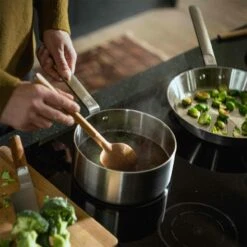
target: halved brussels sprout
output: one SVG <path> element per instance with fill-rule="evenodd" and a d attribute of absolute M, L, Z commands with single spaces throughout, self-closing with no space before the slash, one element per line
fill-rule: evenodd
<path fill-rule="evenodd" d="M 204 91 L 198 91 L 196 92 L 194 97 L 196 98 L 194 99 L 200 102 L 205 102 L 210 98 L 210 94 L 208 92 Z"/>
<path fill-rule="evenodd" d="M 212 118 L 207 112 L 203 112 L 200 116 L 198 120 L 198 123 L 201 125 L 210 125 Z"/>
<path fill-rule="evenodd" d="M 194 118 L 198 118 L 200 115 L 200 111 L 194 107 L 191 108 L 187 110 L 189 111 L 187 112 L 189 116 L 193 117 Z"/>

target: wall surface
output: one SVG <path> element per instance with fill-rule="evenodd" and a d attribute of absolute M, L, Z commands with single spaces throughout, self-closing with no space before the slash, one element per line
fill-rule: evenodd
<path fill-rule="evenodd" d="M 136 14 L 153 8 L 162 7 L 170 7 L 175 5 L 176 0 L 113 0 L 71 0 L 69 4 L 69 11 L 70 19 L 72 34 L 73 38 L 83 35 L 96 30 L 102 27 L 124 19 L 128 17 L 132 16 Z"/>

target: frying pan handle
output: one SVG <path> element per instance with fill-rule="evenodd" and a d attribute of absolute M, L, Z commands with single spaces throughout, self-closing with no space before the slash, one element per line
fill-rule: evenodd
<path fill-rule="evenodd" d="M 195 30 L 197 37 L 202 53 L 205 65 L 208 66 L 217 66 L 217 64 L 213 49 L 212 48 L 211 42 L 208 34 L 206 26 L 204 22 L 203 17 L 199 8 L 193 5 L 189 7 L 189 9 L 190 13 Z"/>

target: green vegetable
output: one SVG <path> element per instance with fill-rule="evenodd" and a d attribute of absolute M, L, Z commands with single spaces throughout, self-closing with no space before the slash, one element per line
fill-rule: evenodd
<path fill-rule="evenodd" d="M 44 202 L 44 204 L 40 211 L 41 215 L 49 222 L 49 231 L 48 229 L 49 235 L 50 235 L 53 242 L 58 242 L 56 246 L 59 247 L 65 247 L 70 246 L 69 243 L 69 232 L 66 228 L 71 225 L 76 221 L 76 217 L 74 208 L 70 203 L 69 205 L 68 201 L 60 197 L 56 197 L 51 199 L 47 198 Z"/>
<path fill-rule="evenodd" d="M 0 204 L 0 208 L 8 208 L 10 205 L 10 198 L 8 197 L 4 197 L 1 202 Z M 1 244 L 0 246 L 1 247 Z"/>
<path fill-rule="evenodd" d="M 211 97 L 214 98 L 218 97 L 219 93 L 220 92 L 216 89 L 213 89 L 211 92 Z"/>
<path fill-rule="evenodd" d="M 226 107 L 229 111 L 233 111 L 235 108 L 235 103 L 232 101 L 227 101 L 226 103 Z"/>
<path fill-rule="evenodd" d="M 239 92 L 238 90 L 232 90 L 234 89 L 228 91 L 228 95 L 235 97 L 238 97 L 240 93 Z"/>
<path fill-rule="evenodd" d="M 211 130 L 212 133 L 220 135 L 227 135 L 227 132 L 220 129 L 216 126 L 214 125 Z"/>
<path fill-rule="evenodd" d="M 219 109 L 222 103 L 220 103 L 222 102 L 217 99 L 214 99 L 212 102 L 212 107 L 215 108 Z"/>
<path fill-rule="evenodd" d="M 194 97 L 196 98 L 194 99 L 200 102 L 205 102 L 210 98 L 210 94 L 208 92 L 204 91 L 198 91 L 196 92 Z"/>
<path fill-rule="evenodd" d="M 185 107 L 187 107 L 191 105 L 192 103 L 192 98 L 190 97 L 186 97 L 188 98 L 184 98 L 182 101 L 182 105 Z"/>
<path fill-rule="evenodd" d="M 2 181 L 3 179 L 3 184 L 2 182 L 1 186 L 5 186 L 16 181 L 15 180 L 13 177 L 12 178 L 8 170 L 4 170 L 3 172 L 2 170 L 1 177 Z"/>
<path fill-rule="evenodd" d="M 54 234 L 56 235 L 52 236 L 51 240 L 53 244 L 52 246 L 55 247 L 70 247 L 69 236 L 69 234 L 68 234 L 65 236 L 60 235 L 58 234 Z"/>
<path fill-rule="evenodd" d="M 204 112 L 200 115 L 200 116 L 198 120 L 198 123 L 201 125 L 210 125 L 212 119 L 210 115 L 208 113 Z"/>
<path fill-rule="evenodd" d="M 17 218 L 12 230 L 12 234 L 15 235 L 16 235 L 25 231 L 35 231 L 38 233 L 43 233 L 47 231 L 48 229 L 48 223 L 46 219 L 45 219 L 37 212 L 29 210 L 24 210 L 17 214 Z"/>
<path fill-rule="evenodd" d="M 201 112 L 205 112 L 209 110 L 209 108 L 207 104 L 200 103 L 200 104 L 195 105 L 195 108 Z"/>
<path fill-rule="evenodd" d="M 229 114 L 228 111 L 224 110 L 226 109 L 221 108 L 219 109 L 219 113 L 218 120 L 220 120 L 226 122 L 227 122 L 228 118 L 229 118 Z"/>
<path fill-rule="evenodd" d="M 200 111 L 194 107 L 191 108 L 187 110 L 189 111 L 187 112 L 189 116 L 193 117 L 194 118 L 198 118 L 200 115 Z"/>
<path fill-rule="evenodd" d="M 247 136 L 247 120 L 246 120 L 242 123 L 241 128 L 242 134 L 245 136 Z"/>
<path fill-rule="evenodd" d="M 226 84 L 222 84 L 219 86 L 219 90 L 220 92 L 225 91 L 227 92 L 228 90 L 228 86 Z"/>
<path fill-rule="evenodd" d="M 239 112 L 242 116 L 246 116 L 247 112 L 247 105 L 239 105 Z"/>
<path fill-rule="evenodd" d="M 43 206 L 39 213 L 34 211 L 29 210 L 25 210 L 17 214 L 17 218 L 12 230 L 12 234 L 14 242 L 17 247 L 70 247 L 70 234 L 67 228 L 76 221 L 76 217 L 74 207 L 65 199 L 61 197 L 55 197 L 53 198 L 46 198 Z"/>
<path fill-rule="evenodd" d="M 221 130 L 225 129 L 226 125 L 223 121 L 219 120 L 217 120 L 215 124 L 215 126 L 219 128 Z"/>
<path fill-rule="evenodd" d="M 247 105 L 247 91 L 244 91 L 240 92 L 240 97 L 242 104 Z"/>
<path fill-rule="evenodd" d="M 240 127 L 239 129 L 236 125 L 233 130 L 233 137 L 241 137 L 241 132 Z"/>
<path fill-rule="evenodd" d="M 16 241 L 16 246 L 19 247 L 27 246 L 28 247 L 40 247 L 40 246 L 37 242 L 37 240 L 38 234 L 46 232 L 48 229 L 48 222 L 37 212 L 29 210 L 24 210 L 17 214 L 17 218 L 12 230 L 12 235 L 15 237 Z"/>
<path fill-rule="evenodd" d="M 34 231 L 24 231 L 18 234 L 16 238 L 16 247 L 43 247 L 40 245 L 36 242 L 37 238 L 38 235 L 36 231 L 32 230 Z"/>
<path fill-rule="evenodd" d="M 221 90 L 217 98 L 219 101 L 224 102 L 227 96 L 227 91 L 226 90 L 222 90 L 222 92 Z"/>

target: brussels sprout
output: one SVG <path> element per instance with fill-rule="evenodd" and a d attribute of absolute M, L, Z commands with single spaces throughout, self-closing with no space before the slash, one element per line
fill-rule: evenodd
<path fill-rule="evenodd" d="M 226 84 L 222 84 L 219 86 L 219 90 L 220 92 L 224 91 L 228 91 L 228 86 Z"/>
<path fill-rule="evenodd" d="M 232 89 L 230 90 L 228 90 L 228 95 L 235 97 L 238 97 L 240 92 L 238 91 L 240 90 L 236 90 Z"/>
<path fill-rule="evenodd" d="M 222 108 L 219 109 L 219 113 L 218 120 L 220 120 L 226 122 L 227 122 L 227 121 L 229 117 L 229 112 Z"/>
<path fill-rule="evenodd" d="M 192 98 L 191 97 L 187 97 L 187 98 L 182 99 L 182 105 L 185 107 L 187 107 L 191 105 L 192 103 Z"/>
<path fill-rule="evenodd" d="M 218 97 L 219 93 L 220 92 L 216 89 L 213 89 L 211 92 L 211 97 L 214 98 Z"/>
<path fill-rule="evenodd" d="M 221 104 L 222 104 L 221 101 L 217 100 L 219 99 L 214 99 L 212 102 L 212 107 L 215 108 L 219 109 Z"/>
<path fill-rule="evenodd" d="M 205 112 L 209 110 L 209 108 L 207 104 L 200 103 L 200 104 L 195 105 L 195 108 L 201 112 Z"/>
<path fill-rule="evenodd" d="M 218 127 L 214 125 L 211 130 L 212 133 L 214 134 L 223 135 L 227 135 L 227 132 L 225 131 L 220 130 L 222 129 L 216 128 Z"/>
<path fill-rule="evenodd" d="M 232 132 L 233 136 L 234 137 L 241 137 L 241 132 L 240 127 L 239 129 L 236 125 L 233 130 L 233 134 Z"/>
<path fill-rule="evenodd" d="M 210 125 L 212 119 L 210 115 L 208 113 L 204 112 L 200 115 L 200 116 L 198 120 L 198 123 L 201 125 Z"/>
<path fill-rule="evenodd" d="M 247 113 L 247 105 L 239 105 L 239 113 L 243 116 L 245 116 Z"/>
<path fill-rule="evenodd" d="M 219 120 L 217 120 L 215 124 L 216 127 L 222 130 L 225 129 L 226 125 L 223 121 Z"/>
<path fill-rule="evenodd" d="M 200 102 L 205 102 L 210 98 L 210 94 L 208 92 L 204 91 L 197 91 L 195 94 L 195 100 L 199 101 Z"/>
<path fill-rule="evenodd" d="M 240 92 L 240 97 L 242 104 L 247 105 L 247 91 L 244 91 Z"/>
<path fill-rule="evenodd" d="M 194 107 L 191 108 L 187 110 L 189 111 L 187 112 L 189 116 L 193 117 L 194 118 L 198 118 L 200 115 L 200 111 Z"/>
<path fill-rule="evenodd" d="M 233 111 L 235 108 L 235 103 L 232 101 L 227 101 L 226 103 L 226 107 L 229 111 Z"/>
<path fill-rule="evenodd" d="M 227 91 L 225 90 L 222 91 L 221 90 L 217 98 L 219 101 L 224 102 L 226 99 L 227 95 Z"/>
<path fill-rule="evenodd" d="M 247 120 L 245 120 L 241 126 L 242 135 L 247 136 Z"/>

